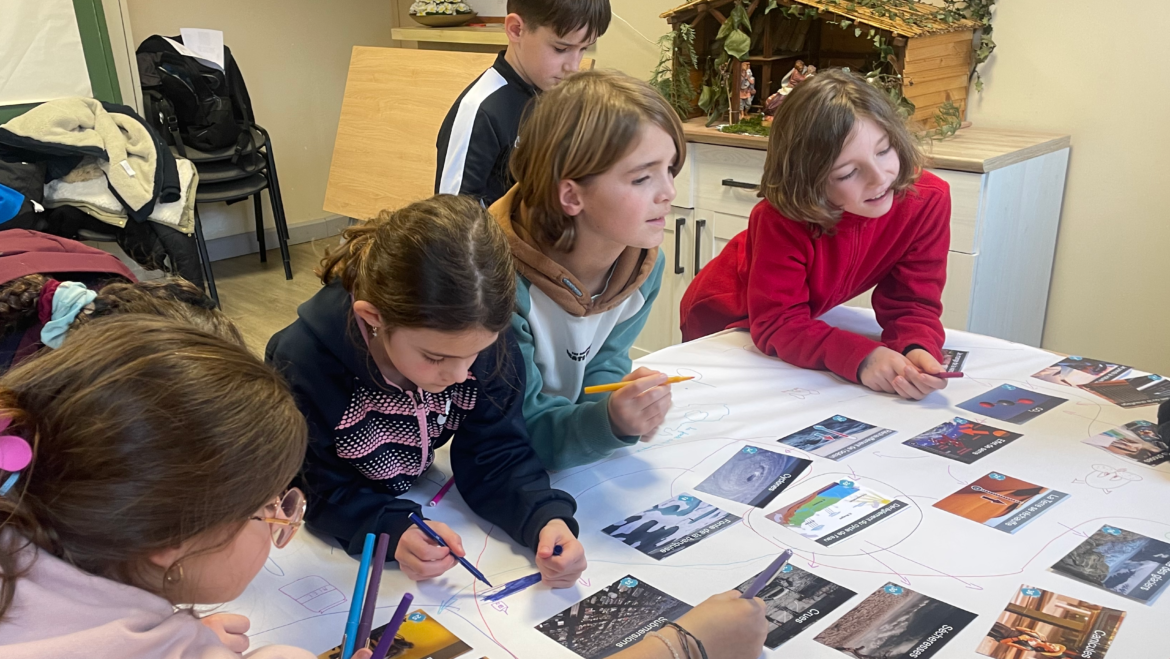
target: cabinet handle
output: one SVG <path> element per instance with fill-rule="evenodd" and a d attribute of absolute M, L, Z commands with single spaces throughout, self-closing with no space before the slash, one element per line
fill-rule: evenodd
<path fill-rule="evenodd" d="M 683 268 L 680 261 L 681 241 L 681 232 L 686 221 L 686 217 L 678 217 L 675 221 L 675 235 L 674 258 L 674 274 L 680 275 L 685 273 L 685 268 Z"/>
<path fill-rule="evenodd" d="M 706 219 L 696 219 L 695 238 L 694 269 L 694 274 L 698 275 L 701 269 L 701 233 L 706 224 Z"/>
<path fill-rule="evenodd" d="M 722 179 L 722 185 L 726 187 L 738 188 L 754 190 L 758 189 L 760 185 L 751 183 L 737 181 L 730 178 Z"/>

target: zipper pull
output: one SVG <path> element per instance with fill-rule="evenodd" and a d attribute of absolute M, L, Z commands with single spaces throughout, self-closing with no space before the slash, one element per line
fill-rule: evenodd
<path fill-rule="evenodd" d="M 452 398 L 448 398 L 446 402 L 444 412 L 438 416 L 437 421 L 439 425 L 445 424 L 450 412 L 452 402 Z"/>

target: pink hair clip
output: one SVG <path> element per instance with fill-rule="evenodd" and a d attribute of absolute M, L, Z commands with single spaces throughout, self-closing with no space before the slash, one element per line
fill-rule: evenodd
<path fill-rule="evenodd" d="M 31 463 L 32 455 L 32 450 L 29 444 L 24 438 L 14 435 L 0 435 L 0 470 L 11 474 L 0 486 L 0 496 L 4 496 L 15 484 L 19 476 L 19 472 L 25 468 Z M 11 418 L 0 418 L 0 434 L 11 424 Z"/>

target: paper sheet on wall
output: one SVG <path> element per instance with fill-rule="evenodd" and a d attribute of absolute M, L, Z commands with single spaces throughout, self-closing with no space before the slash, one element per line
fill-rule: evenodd
<path fill-rule="evenodd" d="M 181 53 L 188 54 L 199 59 L 208 65 L 223 71 L 225 62 L 223 32 L 218 30 L 191 28 L 181 28 L 180 33 L 183 40 Z"/>
<path fill-rule="evenodd" d="M 93 95 L 73 3 L 69 0 L 38 0 L 34 2 L 0 2 L 0 105 L 40 102 L 60 98 L 77 96 L 88 97 Z"/>

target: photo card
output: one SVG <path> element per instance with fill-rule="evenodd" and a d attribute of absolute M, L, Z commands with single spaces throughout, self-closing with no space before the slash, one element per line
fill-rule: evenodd
<path fill-rule="evenodd" d="M 971 464 L 1020 438 L 1021 434 L 1001 429 L 988 425 L 971 421 L 961 417 L 955 417 L 950 421 L 945 422 L 903 443 L 908 446 L 967 464 Z"/>
<path fill-rule="evenodd" d="M 1056 397 L 1008 384 L 1004 384 L 958 405 L 963 410 L 1017 424 L 1023 424 L 1068 401 L 1067 399 Z"/>
<path fill-rule="evenodd" d="M 647 633 L 656 630 L 690 610 L 691 606 L 667 594 L 632 576 L 627 575 L 539 624 L 535 629 L 585 659 L 603 659 L 636 643 Z"/>
<path fill-rule="evenodd" d="M 962 372 L 964 364 L 969 352 L 966 351 L 942 348 L 943 358 L 942 365 L 944 372 Z"/>
<path fill-rule="evenodd" d="M 1147 466 L 1154 467 L 1170 461 L 1170 443 L 1167 438 L 1163 438 L 1157 424 L 1142 419 L 1128 423 L 1121 427 L 1106 431 L 1084 441 L 1083 443 L 1103 449 L 1119 457 Z"/>
<path fill-rule="evenodd" d="M 809 460 L 782 454 L 752 446 L 745 446 L 696 487 L 698 491 L 741 503 L 763 508 L 788 487 L 813 463 Z"/>
<path fill-rule="evenodd" d="M 1075 356 L 1069 356 L 1031 376 L 1055 384 L 1076 387 L 1095 382 L 1113 380 L 1121 377 L 1130 370 L 1128 366 Z"/>
<path fill-rule="evenodd" d="M 863 486 L 848 480 L 842 480 L 828 485 L 814 493 L 768 514 L 766 518 L 789 528 L 804 537 L 826 547 L 839 543 L 911 506 L 909 502 L 899 498 L 886 496 L 867 486 Z"/>
<path fill-rule="evenodd" d="M 1126 615 L 1124 611 L 1112 609 L 1071 597 L 1025 585 L 1020 587 L 978 647 L 976 652 L 997 659 L 1044 659 L 1052 657 L 1080 657 L 1086 659 L 1104 659 Z"/>
<path fill-rule="evenodd" d="M 776 576 L 757 594 L 765 603 L 769 629 L 765 643 L 769 649 L 775 649 L 799 634 L 806 628 L 819 622 L 857 594 L 852 591 L 791 564 L 786 564 Z M 756 579 L 758 573 L 738 586 L 737 590 L 744 592 Z"/>
<path fill-rule="evenodd" d="M 1124 379 L 1096 382 L 1084 385 L 1079 388 L 1095 394 L 1114 404 L 1124 408 L 1130 408 L 1154 405 L 1158 405 L 1170 399 L 1170 381 L 1157 374 L 1147 374 Z"/>
<path fill-rule="evenodd" d="M 403 621 L 387 655 L 387 659 L 453 659 L 470 652 L 472 648 L 449 631 L 431 615 L 420 609 L 409 613 Z M 372 630 L 370 634 L 370 648 L 376 647 L 388 625 L 383 625 Z M 338 646 L 319 655 L 318 659 L 341 659 L 342 647 Z"/>
<path fill-rule="evenodd" d="M 992 472 L 934 504 L 934 507 L 1007 533 L 1014 533 L 1038 517 L 1066 499 L 1069 495 L 995 472 Z"/>
<path fill-rule="evenodd" d="M 739 521 L 740 517 L 724 511 L 689 494 L 680 494 L 647 510 L 628 517 L 623 521 L 604 528 L 602 532 L 627 544 L 656 560 L 661 560 L 701 541 Z"/>
<path fill-rule="evenodd" d="M 1052 567 L 1053 571 L 1150 606 L 1170 584 L 1170 543 L 1107 525 L 1096 532 Z"/>
<path fill-rule="evenodd" d="M 893 583 L 887 583 L 815 638 L 817 642 L 842 652 L 851 657 L 863 657 L 867 659 L 927 659 L 937 654 L 956 635 L 977 618 L 977 614 L 967 611 Z"/>
<path fill-rule="evenodd" d="M 881 428 L 840 415 L 835 415 L 825 420 L 779 439 L 779 443 L 822 457 L 834 460 L 840 460 L 896 432 L 893 430 Z"/>

